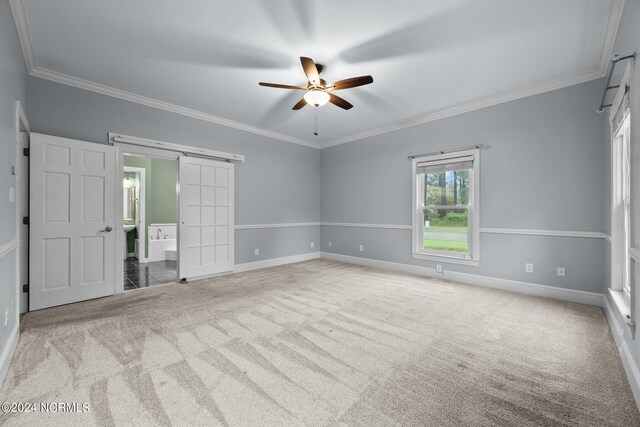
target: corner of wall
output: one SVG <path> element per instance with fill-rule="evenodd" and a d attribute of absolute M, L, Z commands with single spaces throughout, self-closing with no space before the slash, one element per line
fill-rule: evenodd
<path fill-rule="evenodd" d="M 640 408 L 640 366 L 634 358 L 630 347 L 632 339 L 629 328 L 625 323 L 619 312 L 614 308 L 615 304 L 611 299 L 607 291 L 604 298 L 604 313 L 617 350 L 621 359 L 632 392 L 637 406 Z"/>

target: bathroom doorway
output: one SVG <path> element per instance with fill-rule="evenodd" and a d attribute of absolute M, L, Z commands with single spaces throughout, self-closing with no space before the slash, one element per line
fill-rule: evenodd
<path fill-rule="evenodd" d="M 179 246 L 177 242 L 178 197 L 177 193 L 178 175 L 178 160 L 136 155 L 124 154 L 122 179 L 123 197 L 123 229 L 124 233 L 122 245 L 124 246 L 123 287 L 125 291 L 178 281 L 177 268 Z"/>

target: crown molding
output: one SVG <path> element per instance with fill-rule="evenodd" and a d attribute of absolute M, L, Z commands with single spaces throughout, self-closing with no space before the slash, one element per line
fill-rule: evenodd
<path fill-rule="evenodd" d="M 24 57 L 28 72 L 32 76 L 117 98 L 131 102 L 163 110 L 192 118 L 209 122 L 247 132 L 312 148 L 320 148 L 317 143 L 261 128 L 177 105 L 118 89 L 43 68 L 38 66 L 26 15 L 23 0 L 9 0 Z"/>
<path fill-rule="evenodd" d="M 611 56 L 618 31 L 624 7 L 625 0 L 611 0 L 598 68 L 598 70 L 543 84 L 516 90 L 464 104 L 451 108 L 421 115 L 391 123 L 387 125 L 341 138 L 319 144 L 322 148 L 326 148 L 372 137 L 431 122 L 512 101 L 568 87 L 604 77 L 609 60 Z"/>
<path fill-rule="evenodd" d="M 598 79 L 603 77 L 603 73 L 596 71 L 523 89 L 519 89 L 464 104 L 458 106 L 405 119 L 363 132 L 326 142 L 321 144 L 321 148 L 327 148 L 392 132 L 455 116 L 489 107 L 548 92 Z"/>
<path fill-rule="evenodd" d="M 313 148 L 319 148 L 318 144 L 291 136 L 271 131 L 221 117 L 162 101 L 85 80 L 42 68 L 36 67 L 30 74 L 33 76 L 94 92 L 150 107 L 209 122 L 255 134 Z"/>
<path fill-rule="evenodd" d="M 9 0 L 28 71 L 30 75 L 48 80 L 155 108 L 251 133 L 316 149 L 323 149 L 396 131 L 474 111 L 504 103 L 587 82 L 604 76 L 612 52 L 622 15 L 625 0 L 611 0 L 598 68 L 596 71 L 538 85 L 523 89 L 518 89 L 439 111 L 432 112 L 397 121 L 383 126 L 321 143 L 314 142 L 250 125 L 229 119 L 121 90 L 46 69 L 38 67 L 25 13 L 23 0 Z"/>
<path fill-rule="evenodd" d="M 13 15 L 19 39 L 29 74 L 36 69 L 36 60 L 26 17 L 23 0 L 9 0 L 10 7 Z"/>
<path fill-rule="evenodd" d="M 605 36 L 603 42 L 599 64 L 599 71 L 604 75 L 606 74 L 606 70 L 610 59 L 613 53 L 613 49 L 621 20 L 625 2 L 625 0 L 611 0 L 605 33 Z"/>
<path fill-rule="evenodd" d="M 317 149 L 327 148 L 400 130 L 474 111 L 508 102 L 586 82 L 603 77 L 603 74 L 598 71 L 569 78 L 521 90 L 517 90 L 496 96 L 490 97 L 455 107 L 406 119 L 380 127 L 323 143 L 316 143 L 221 117 L 162 101 L 74 77 L 36 66 L 29 74 L 36 77 L 94 92 L 131 102 L 228 127 L 255 134 Z"/>

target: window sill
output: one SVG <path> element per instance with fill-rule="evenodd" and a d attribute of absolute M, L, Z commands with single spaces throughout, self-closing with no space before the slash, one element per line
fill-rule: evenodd
<path fill-rule="evenodd" d="M 412 257 L 415 259 L 434 261 L 446 263 L 463 265 L 472 266 L 480 266 L 480 259 L 473 259 L 442 255 L 430 254 L 423 253 L 417 252 L 412 252 Z"/>
<path fill-rule="evenodd" d="M 609 288 L 608 290 L 615 307 L 618 312 L 622 317 L 625 321 L 628 325 L 630 320 L 629 316 L 630 312 L 630 308 L 628 303 L 622 291 L 617 291 L 613 289 Z"/>

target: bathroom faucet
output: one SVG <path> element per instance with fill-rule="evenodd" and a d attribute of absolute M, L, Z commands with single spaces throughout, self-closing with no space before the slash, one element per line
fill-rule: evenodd
<path fill-rule="evenodd" d="M 156 241 L 157 240 L 161 239 L 160 238 L 160 233 L 162 230 L 158 228 L 157 231 Z"/>

